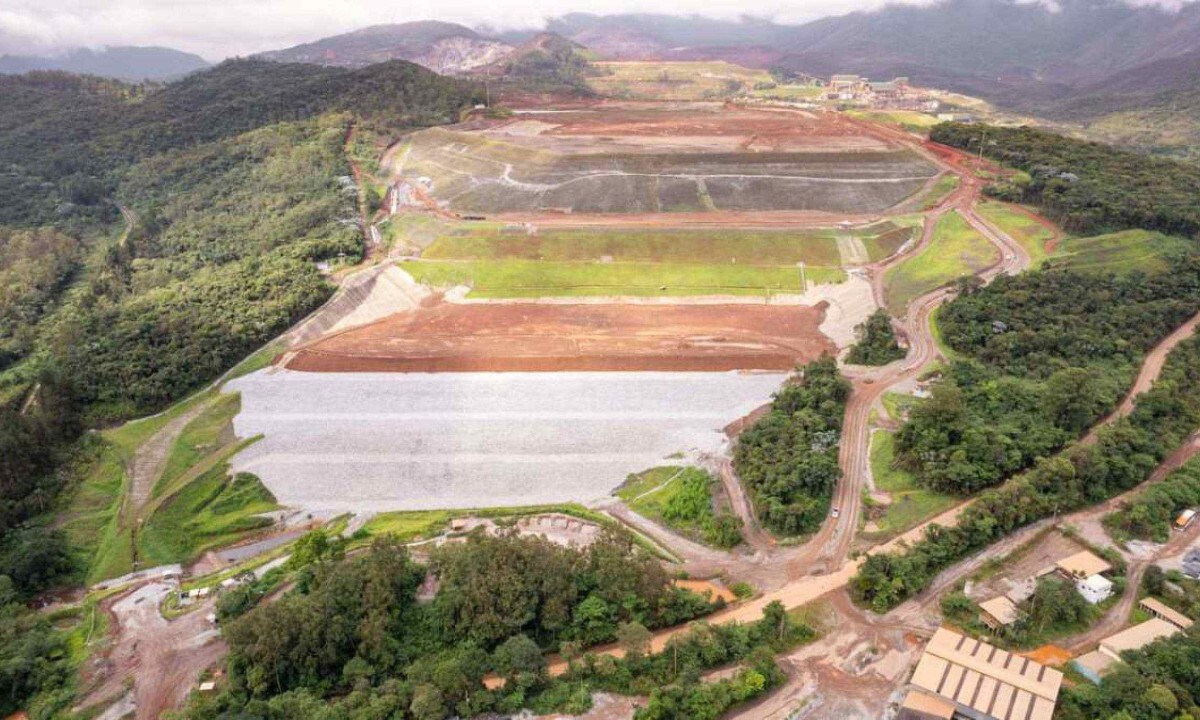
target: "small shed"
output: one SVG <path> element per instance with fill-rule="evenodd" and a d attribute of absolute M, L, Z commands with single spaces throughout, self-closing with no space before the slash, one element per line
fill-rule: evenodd
<path fill-rule="evenodd" d="M 1108 599 L 1112 595 L 1113 589 L 1113 583 L 1102 575 L 1096 574 L 1083 579 L 1076 580 L 1076 588 L 1079 593 L 1086 600 L 1093 605 L 1101 603 Z"/>
<path fill-rule="evenodd" d="M 1147 597 L 1140 601 L 1139 606 L 1144 610 L 1155 617 L 1166 621 L 1183 630 L 1190 628 L 1194 623 L 1190 618 L 1159 600 L 1152 597 Z"/>
<path fill-rule="evenodd" d="M 1075 554 L 1059 560 L 1055 563 L 1055 569 L 1066 578 L 1072 580 L 1090 577 L 1108 572 L 1112 569 L 1111 564 L 1090 551 L 1084 550 Z"/>
<path fill-rule="evenodd" d="M 1071 664 L 1083 676 L 1095 684 L 1100 684 L 1101 680 L 1117 662 L 1109 655 L 1100 651 L 1096 650 L 1074 659 Z"/>
<path fill-rule="evenodd" d="M 1017 605 L 1006 596 L 1001 595 L 980 603 L 980 613 L 979 618 L 982 623 L 994 631 L 998 633 L 1018 620 L 1020 615 Z"/>

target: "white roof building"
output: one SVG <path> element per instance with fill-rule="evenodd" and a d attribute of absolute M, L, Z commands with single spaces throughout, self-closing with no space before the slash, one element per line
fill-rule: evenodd
<path fill-rule="evenodd" d="M 1076 580 L 1076 590 L 1091 604 L 1098 604 L 1106 600 L 1112 595 L 1113 585 L 1111 581 L 1099 574 L 1094 574 L 1084 579 Z"/>

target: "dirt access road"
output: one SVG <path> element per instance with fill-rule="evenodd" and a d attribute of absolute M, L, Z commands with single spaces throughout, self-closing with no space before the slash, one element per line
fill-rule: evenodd
<path fill-rule="evenodd" d="M 759 619 L 767 605 L 777 600 L 789 608 L 804 605 L 824 595 L 844 588 L 857 571 L 861 560 L 847 560 L 861 509 L 861 499 L 869 468 L 869 436 L 867 429 L 871 407 L 882 392 L 894 385 L 911 379 L 940 354 L 929 326 L 930 313 L 953 294 L 951 289 L 941 288 L 913 301 L 903 323 L 911 345 L 906 358 L 881 368 L 854 371 L 852 395 L 846 409 L 840 459 L 844 474 L 835 492 L 834 504 L 840 508 L 839 518 L 830 518 L 803 547 L 782 549 L 760 548 L 752 561 L 726 563 L 726 570 L 732 573 L 766 567 L 774 575 L 784 574 L 789 580 L 780 588 L 710 617 L 711 623 L 750 622 Z M 868 269 L 876 277 L 892 266 L 922 251 L 932 240 L 936 220 L 946 212 L 959 211 L 970 221 L 980 188 L 974 177 L 967 177 L 957 190 L 927 217 L 920 241 L 902 254 Z M 1016 273 L 1029 264 L 1029 257 L 1017 242 L 979 220 L 986 230 L 983 235 L 1001 249 L 1001 260 L 978 274 L 984 282 L 1002 273 Z M 924 524 L 876 549 L 885 552 L 920 537 Z M 664 648 L 669 639 L 687 628 L 672 628 L 655 634 L 650 647 L 656 651 Z M 749 529 L 758 526 L 747 501 L 731 503 Z M 944 523 L 956 517 L 960 507 L 930 521 Z M 960 172 L 953 166 L 938 159 L 939 166 L 948 172 Z M 566 670 L 565 663 L 551 664 L 552 674 Z M 613 647 L 600 652 L 620 656 L 623 650 Z M 674 550 L 668 538 L 658 538 Z"/>
<path fill-rule="evenodd" d="M 1200 314 L 1199 312 L 1147 353 L 1135 381 L 1115 411 L 1108 417 L 1089 432 L 1082 441 L 1084 445 L 1092 445 L 1097 441 L 1099 429 L 1122 417 L 1126 416 L 1133 410 L 1136 396 L 1149 390 L 1161 372 L 1169 353 L 1182 341 L 1193 336 L 1200 325 Z"/>

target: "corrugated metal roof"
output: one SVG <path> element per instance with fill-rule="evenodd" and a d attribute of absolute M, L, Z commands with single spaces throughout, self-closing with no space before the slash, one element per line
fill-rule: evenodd
<path fill-rule="evenodd" d="M 1140 604 L 1148 611 L 1175 625 L 1181 629 L 1186 629 L 1190 627 L 1194 624 L 1192 620 L 1182 613 L 1169 606 L 1157 599 L 1152 597 L 1148 597 L 1141 600 Z"/>
<path fill-rule="evenodd" d="M 954 705 L 936 696 L 917 690 L 912 690 L 907 695 L 901 707 L 926 716 L 950 720 L 953 716 L 955 709 Z"/>
<path fill-rule="evenodd" d="M 1062 680 L 1062 672 L 941 627 L 927 645 L 912 678 L 912 684 L 988 716 L 1002 720 L 1050 720 Z"/>
<path fill-rule="evenodd" d="M 1153 618 L 1101 640 L 1100 649 L 1117 658 L 1124 651 L 1138 649 L 1160 638 L 1169 636 L 1177 633 L 1181 630 L 1171 622 L 1157 618 Z"/>
<path fill-rule="evenodd" d="M 1055 564 L 1058 569 L 1068 574 L 1080 577 L 1086 577 L 1111 570 L 1111 566 L 1108 562 L 1091 552 L 1086 550 L 1059 560 Z"/>
<path fill-rule="evenodd" d="M 1015 603 L 1007 597 L 1002 595 L 991 599 L 979 604 L 980 609 L 990 615 L 1003 625 L 1007 625 L 1016 621 L 1019 617 L 1018 609 Z"/>

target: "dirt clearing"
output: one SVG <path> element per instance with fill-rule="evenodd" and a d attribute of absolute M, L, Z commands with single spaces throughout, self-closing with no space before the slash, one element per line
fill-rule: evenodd
<path fill-rule="evenodd" d="M 519 303 L 461 305 L 446 303 L 392 316 L 381 321 L 333 335 L 297 350 L 287 362 L 287 369 L 314 372 L 637 371 L 722 371 L 743 369 L 786 370 L 837 349 L 819 330 L 827 305 L 810 306 L 726 305 L 563 304 Z"/>

